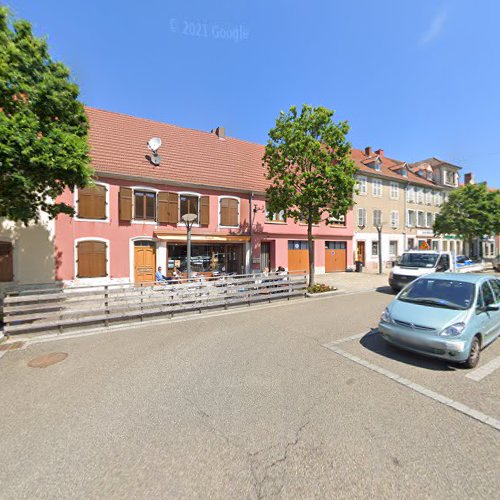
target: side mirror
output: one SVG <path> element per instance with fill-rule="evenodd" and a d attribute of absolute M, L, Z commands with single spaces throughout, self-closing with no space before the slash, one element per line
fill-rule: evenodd
<path fill-rule="evenodd" d="M 496 304 L 490 304 L 485 307 L 485 310 L 486 312 L 491 311 L 498 311 L 500 310 L 500 306 Z"/>
<path fill-rule="evenodd" d="M 443 265 L 438 265 L 436 268 L 436 272 L 444 272 L 445 268 Z"/>

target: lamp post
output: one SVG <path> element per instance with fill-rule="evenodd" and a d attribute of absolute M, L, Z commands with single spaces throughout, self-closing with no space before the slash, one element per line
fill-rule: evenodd
<path fill-rule="evenodd" d="M 374 226 L 376 227 L 378 234 L 378 254 L 379 266 L 379 270 L 378 274 L 382 274 L 382 231 L 384 223 L 381 220 L 379 223 Z"/>
<path fill-rule="evenodd" d="M 189 283 L 191 279 L 191 230 L 193 225 L 197 218 L 196 214 L 189 213 L 180 217 L 185 224 L 187 229 L 187 279 Z"/>

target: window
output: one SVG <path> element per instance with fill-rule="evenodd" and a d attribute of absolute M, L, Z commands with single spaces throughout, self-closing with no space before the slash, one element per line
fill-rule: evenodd
<path fill-rule="evenodd" d="M 493 292 L 491 288 L 487 282 L 486 282 L 481 285 L 481 297 L 480 304 L 484 306 L 486 306 L 496 303 L 495 298 Z"/>
<path fill-rule="evenodd" d="M 496 300 L 496 302 L 500 302 L 500 280 L 498 279 L 493 279 L 489 281 L 489 283 L 495 294 Z"/>
<path fill-rule="evenodd" d="M 278 222 L 285 223 L 286 221 L 285 217 L 284 216 L 284 211 L 281 211 L 277 213 L 272 213 L 268 210 L 267 206 L 267 202 L 266 205 L 266 220 L 269 222 Z"/>
<path fill-rule="evenodd" d="M 100 184 L 96 184 L 85 188 L 77 190 L 77 217 L 83 219 L 88 219 L 103 220 L 107 219 L 107 190 L 106 186 Z"/>
<path fill-rule="evenodd" d="M 142 191 L 134 191 L 134 201 L 135 213 L 134 218 L 137 220 L 147 220 L 156 221 L 156 193 L 152 192 Z"/>
<path fill-rule="evenodd" d="M 330 220 L 332 224 L 341 226 L 345 226 L 345 215 L 341 215 L 338 217 L 330 217 Z"/>
<path fill-rule="evenodd" d="M 391 228 L 395 229 L 399 227 L 399 213 L 400 212 L 392 210 L 394 211 L 391 211 L 390 220 L 390 222 Z"/>
<path fill-rule="evenodd" d="M 407 201 L 410 202 L 415 202 L 415 190 L 414 186 L 408 186 L 407 189 Z"/>
<path fill-rule="evenodd" d="M 179 221 L 182 221 L 182 216 L 188 214 L 194 214 L 198 217 L 195 223 L 199 223 L 199 195 L 194 195 L 182 194 L 179 196 L 180 200 L 180 208 Z"/>
<path fill-rule="evenodd" d="M 0 282 L 8 282 L 13 281 L 14 277 L 13 268 L 13 246 L 11 242 L 0 242 Z"/>
<path fill-rule="evenodd" d="M 221 198 L 219 204 L 220 202 L 220 225 L 230 227 L 239 227 L 239 200 L 234 198 Z"/>
<path fill-rule="evenodd" d="M 418 211 L 417 216 L 417 226 L 420 227 L 425 227 L 425 213 L 421 211 Z"/>
<path fill-rule="evenodd" d="M 378 209 L 374 209 L 376 210 L 373 210 L 373 226 L 380 226 L 382 223 L 382 211 Z"/>
<path fill-rule="evenodd" d="M 409 227 L 413 227 L 416 225 L 415 212 L 414 210 L 407 210 L 407 226 Z"/>
<path fill-rule="evenodd" d="M 367 177 L 365 176 L 358 176 L 357 179 L 358 180 L 357 187 L 360 195 L 366 195 L 367 193 Z"/>
<path fill-rule="evenodd" d="M 347 243 L 344 241 L 329 241 L 325 242 L 325 248 L 329 250 L 346 250 L 347 248 Z"/>
<path fill-rule="evenodd" d="M 364 208 L 358 208 L 357 211 L 357 225 L 362 228 L 366 227 L 366 209 Z"/>
<path fill-rule="evenodd" d="M 432 191 L 430 190 L 426 190 L 425 193 L 425 203 L 429 205 L 432 203 Z"/>
<path fill-rule="evenodd" d="M 434 218 L 434 214 L 430 212 L 427 212 L 426 217 L 426 226 L 430 228 L 434 227 L 433 226 Z"/>
<path fill-rule="evenodd" d="M 423 188 L 417 188 L 417 203 L 421 204 L 422 203 L 424 202 L 424 192 Z"/>
<path fill-rule="evenodd" d="M 410 250 L 414 249 L 415 245 L 415 241 L 414 238 L 409 238 L 408 241 L 408 250 Z"/>
<path fill-rule="evenodd" d="M 77 243 L 76 249 L 77 258 L 76 262 L 77 274 L 76 272 L 77 278 L 90 278 L 107 277 L 107 243 L 102 241 L 81 241 Z"/>
<path fill-rule="evenodd" d="M 397 256 L 398 252 L 398 243 L 396 240 L 393 240 L 389 241 L 389 255 L 392 256 Z"/>
<path fill-rule="evenodd" d="M 442 193 L 438 191 L 438 192 L 435 193 L 435 204 L 436 206 L 440 206 L 442 203 Z"/>
<path fill-rule="evenodd" d="M 293 240 L 289 240 L 288 243 L 288 249 L 291 250 L 307 250 L 308 248 L 308 243 L 307 241 Z"/>
<path fill-rule="evenodd" d="M 382 195 L 382 180 L 378 179 L 372 179 L 372 195 L 376 197 L 381 197 Z"/>
<path fill-rule="evenodd" d="M 391 182 L 390 185 L 390 198 L 393 199 L 399 199 L 399 187 L 398 183 L 394 182 Z"/>
<path fill-rule="evenodd" d="M 371 248 L 371 253 L 373 257 L 375 257 L 379 255 L 379 242 L 377 241 L 372 241 Z"/>

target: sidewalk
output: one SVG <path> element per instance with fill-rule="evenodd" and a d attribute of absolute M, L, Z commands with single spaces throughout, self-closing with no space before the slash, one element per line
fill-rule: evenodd
<path fill-rule="evenodd" d="M 337 273 L 333 273 L 318 275 L 315 276 L 315 283 L 324 283 L 328 285 L 337 287 L 339 291 L 346 292 L 353 292 L 374 289 L 381 287 L 388 287 L 388 274 L 381 274 L 383 275 L 361 272 L 363 273 L 347 272 L 341 272 Z"/>

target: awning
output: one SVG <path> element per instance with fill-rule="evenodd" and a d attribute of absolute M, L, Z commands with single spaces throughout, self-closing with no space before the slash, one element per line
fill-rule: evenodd
<path fill-rule="evenodd" d="M 244 243 L 250 241 L 250 236 L 242 235 L 209 234 L 195 234 L 191 233 L 191 241 L 194 243 Z M 154 236 L 160 240 L 172 243 L 187 243 L 187 233 L 154 231 Z"/>

